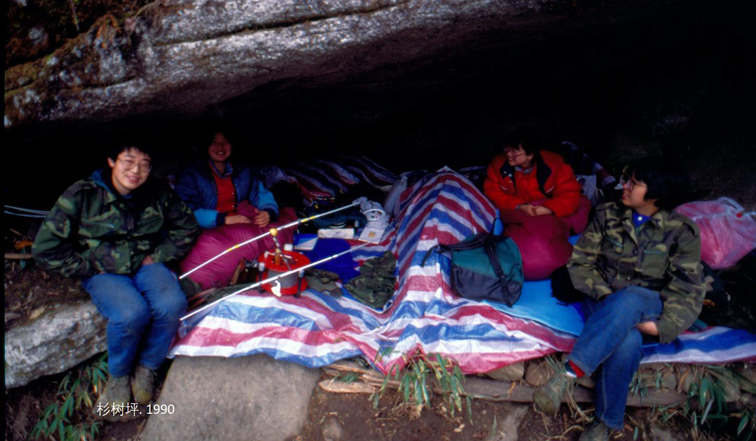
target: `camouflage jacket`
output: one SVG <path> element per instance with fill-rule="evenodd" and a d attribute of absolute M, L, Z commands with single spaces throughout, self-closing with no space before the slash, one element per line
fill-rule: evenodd
<path fill-rule="evenodd" d="M 700 261 L 701 246 L 699 229 L 691 220 L 679 213 L 661 210 L 636 229 L 631 218 L 632 210 L 614 203 L 607 203 L 597 207 L 594 220 L 575 245 L 571 258 L 567 265 L 574 287 L 597 300 L 632 284 L 660 292 L 663 303 L 663 312 L 657 324 L 660 342 L 665 343 L 671 341 L 692 324 L 700 313 L 705 293 L 705 288 Z"/>
<path fill-rule="evenodd" d="M 108 273 L 130 275 L 138 270 L 143 259 L 149 255 L 156 262 L 165 262 L 181 258 L 189 251 L 199 231 L 199 227 L 191 211 L 167 184 L 152 178 L 132 193 L 132 197 L 127 199 L 120 196 L 106 182 L 109 178 L 109 171 L 98 170 L 89 178 L 75 183 L 61 196 L 45 219 L 32 247 L 34 257 L 43 267 L 57 271 L 67 277 L 88 277 L 103 271 Z"/>

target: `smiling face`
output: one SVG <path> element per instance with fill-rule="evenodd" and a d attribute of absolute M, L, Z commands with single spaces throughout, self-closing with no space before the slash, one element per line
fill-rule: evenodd
<path fill-rule="evenodd" d="M 531 164 L 535 154 L 528 154 L 521 145 L 517 145 L 519 146 L 516 148 L 509 146 L 504 148 L 508 163 L 511 166 L 517 166 L 523 168 L 529 168 Z"/>
<path fill-rule="evenodd" d="M 211 160 L 216 163 L 225 163 L 229 158 L 232 152 L 232 147 L 231 145 L 222 133 L 219 132 L 215 134 L 212 144 L 208 147 L 208 153 Z"/>
<path fill-rule="evenodd" d="M 141 186 L 147 179 L 151 170 L 151 157 L 134 147 L 126 149 L 119 154 L 115 161 L 109 157 L 107 160 L 112 172 L 112 183 L 114 188 L 122 195 L 126 195 Z"/>

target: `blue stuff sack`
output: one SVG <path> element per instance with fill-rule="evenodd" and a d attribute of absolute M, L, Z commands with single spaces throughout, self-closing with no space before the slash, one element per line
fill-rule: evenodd
<path fill-rule="evenodd" d="M 438 245 L 431 248 L 424 257 L 422 265 L 431 253 L 435 251 L 441 253 L 451 252 L 451 285 L 454 292 L 462 297 L 473 300 L 489 300 L 503 302 L 511 307 L 520 297 L 524 280 L 521 255 L 518 247 L 510 237 L 498 236 L 485 232 L 474 235 L 455 245 Z"/>

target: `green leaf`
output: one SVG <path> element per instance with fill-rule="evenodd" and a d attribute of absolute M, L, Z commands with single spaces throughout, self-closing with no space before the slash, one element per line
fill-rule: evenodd
<path fill-rule="evenodd" d="M 708 403 L 705 410 L 701 420 L 702 425 L 706 420 L 708 414 L 714 402 L 714 401 L 713 397 Z"/>
<path fill-rule="evenodd" d="M 737 435 L 740 435 L 741 433 L 745 428 L 749 420 L 748 414 L 744 414 L 738 426 L 737 431 Z"/>
<path fill-rule="evenodd" d="M 67 388 L 68 385 L 70 380 L 70 373 L 66 375 L 59 386 L 58 391 L 59 392 L 64 389 Z"/>
<path fill-rule="evenodd" d="M 639 432 L 639 428 L 637 425 L 634 429 L 633 438 L 633 440 L 637 440 Z"/>
<path fill-rule="evenodd" d="M 60 440 L 64 440 L 65 438 L 65 432 L 63 422 L 62 420 L 58 420 L 58 424 L 59 438 Z"/>

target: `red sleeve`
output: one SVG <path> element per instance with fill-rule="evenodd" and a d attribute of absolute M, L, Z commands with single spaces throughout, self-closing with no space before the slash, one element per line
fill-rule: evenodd
<path fill-rule="evenodd" d="M 506 156 L 502 154 L 495 157 L 493 161 L 489 166 L 487 170 L 487 175 L 483 185 L 484 194 L 490 199 L 495 206 L 501 210 L 515 209 L 518 205 L 526 202 L 523 198 L 517 197 L 514 193 L 508 192 L 502 187 L 502 181 L 510 178 L 505 178 L 501 176 L 500 170 L 506 159 Z"/>
<path fill-rule="evenodd" d="M 557 217 L 566 217 L 574 213 L 577 209 L 579 202 L 581 187 L 576 178 L 570 165 L 560 161 L 551 166 L 554 179 L 554 187 L 553 196 L 545 202 L 542 205 L 552 210 Z"/>

